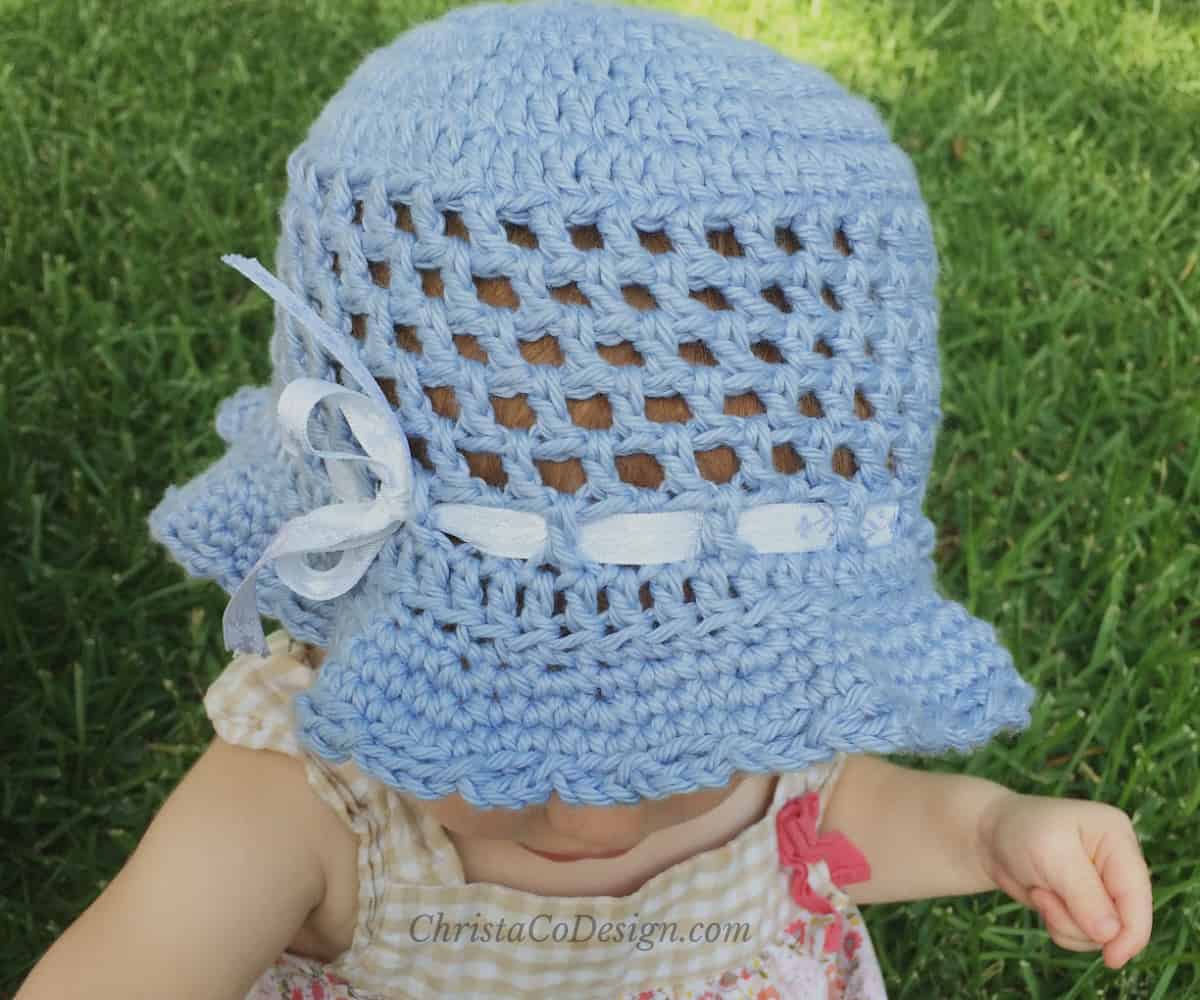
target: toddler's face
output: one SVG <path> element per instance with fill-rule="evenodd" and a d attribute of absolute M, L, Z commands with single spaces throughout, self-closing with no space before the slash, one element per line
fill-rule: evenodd
<path fill-rule="evenodd" d="M 617 856 L 631 849 L 652 833 L 693 819 L 713 809 L 731 795 L 746 776 L 737 774 L 728 785 L 634 804 L 595 807 L 565 804 L 555 794 L 546 803 L 515 810 L 502 808 L 482 809 L 473 806 L 457 794 L 434 801 L 420 801 L 419 806 L 445 828 L 462 837 L 514 841 L 534 853 L 555 861 L 565 861 Z"/>

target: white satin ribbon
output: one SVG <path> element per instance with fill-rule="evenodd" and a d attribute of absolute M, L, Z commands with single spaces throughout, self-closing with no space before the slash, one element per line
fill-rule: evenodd
<path fill-rule="evenodd" d="M 264 290 L 282 308 L 297 319 L 364 389 L 360 392 L 321 379 L 301 378 L 291 381 L 280 394 L 277 410 L 285 447 L 293 453 L 305 452 L 323 460 L 338 501 L 305 513 L 284 524 L 231 597 L 222 619 L 227 648 L 268 654 L 256 603 L 257 575 L 272 560 L 279 578 L 297 594 L 315 601 L 330 600 L 348 591 L 361 577 L 389 537 L 411 513 L 411 464 L 407 441 L 377 383 L 354 354 L 343 347 L 335 333 L 297 295 L 253 261 L 230 254 L 222 259 Z M 319 449 L 308 435 L 311 416 L 324 405 L 342 414 L 363 452 L 331 451 Z M 379 479 L 379 489 L 373 496 L 364 491 L 353 471 L 355 463 L 367 464 Z M 339 554 L 335 565 L 322 569 L 311 566 L 307 557 L 313 554 Z"/>
<path fill-rule="evenodd" d="M 629 565 L 654 565 L 688 560 L 700 555 L 700 534 L 705 514 L 697 510 L 613 515 L 580 525 L 578 546 L 583 557 L 593 562 Z M 508 558 L 530 559 L 541 555 L 547 540 L 547 524 L 541 515 L 470 504 L 438 504 L 432 508 L 433 523 L 439 530 L 457 537 L 488 554 Z M 762 554 L 818 551 L 832 547 L 835 535 L 833 507 L 823 503 L 765 504 L 740 513 L 736 535 Z M 895 503 L 869 506 L 862 533 L 868 548 L 890 543 L 898 508 Z"/>
<path fill-rule="evenodd" d="M 412 470 L 406 437 L 376 381 L 344 342 L 305 302 L 253 260 L 229 254 L 221 259 L 244 275 L 309 330 L 316 341 L 356 380 L 361 392 L 320 379 L 298 378 L 283 389 L 277 407 L 285 448 L 294 453 L 306 452 L 323 460 L 339 501 L 298 516 L 284 524 L 234 593 L 223 616 L 227 648 L 268 653 L 256 605 L 256 577 L 265 564 L 274 560 L 279 578 L 296 593 L 316 602 L 336 598 L 355 586 L 388 539 L 410 515 Z M 584 558 L 600 563 L 648 566 L 698 557 L 704 513 L 693 510 L 614 515 L 581 524 L 578 545 Z M 433 526 L 495 557 L 525 559 L 539 558 L 547 543 L 547 521 L 540 514 L 472 504 L 442 503 L 430 509 Z M 824 503 L 765 504 L 740 513 L 736 534 L 761 554 L 827 550 L 835 540 L 834 508 Z M 317 449 L 308 434 L 312 413 L 324 405 L 336 409 L 344 417 L 363 453 Z M 891 542 L 899 506 L 892 503 L 868 506 L 861 533 L 871 548 Z M 365 495 L 353 463 L 367 463 L 381 483 L 375 496 Z M 313 567 L 305 557 L 314 554 L 338 554 L 338 561 L 326 570 Z"/>

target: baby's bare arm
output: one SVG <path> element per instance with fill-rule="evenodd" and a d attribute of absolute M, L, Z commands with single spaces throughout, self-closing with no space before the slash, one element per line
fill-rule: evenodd
<path fill-rule="evenodd" d="M 976 893 L 997 888 L 984 867 L 979 844 L 981 815 L 998 799 L 1016 794 L 993 782 L 969 776 L 914 771 L 873 756 L 856 755 L 847 759 L 824 814 L 821 830 L 840 830 L 863 852 L 872 867 L 870 880 L 847 886 L 846 892 L 856 904 L 899 901 Z"/>
<path fill-rule="evenodd" d="M 162 1000 L 242 1000 L 257 976 L 277 958 L 324 895 L 324 878 L 317 840 L 334 815 L 310 793 L 302 762 L 275 752 L 248 750 L 216 739 L 165 803 L 123 870 L 43 957 L 18 994 L 17 1000 Z"/>
<path fill-rule="evenodd" d="M 1131 821 L 1121 810 L 1097 801 L 1022 795 L 978 778 L 907 770 L 873 757 L 852 757 L 833 791 L 823 822 L 824 830 L 839 830 L 860 848 L 871 866 L 871 879 L 846 888 L 856 904 L 965 894 L 997 888 L 1040 913 L 1053 940 L 1064 948 L 1081 951 L 1103 949 L 1105 964 L 1118 969 L 1144 949 L 1149 939 L 1153 920 L 1153 899 L 1149 872 Z"/>

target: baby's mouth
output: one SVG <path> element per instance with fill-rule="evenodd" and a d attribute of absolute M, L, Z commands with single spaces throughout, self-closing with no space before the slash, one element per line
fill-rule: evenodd
<path fill-rule="evenodd" d="M 579 852 L 565 853 L 544 851 L 524 844 L 519 844 L 522 848 L 543 858 L 550 861 L 563 863 L 590 860 L 602 860 L 615 858 L 626 854 L 631 848 L 622 849 L 604 852 Z"/>

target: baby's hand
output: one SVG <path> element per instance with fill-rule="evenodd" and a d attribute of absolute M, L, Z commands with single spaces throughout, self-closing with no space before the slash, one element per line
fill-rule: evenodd
<path fill-rule="evenodd" d="M 1010 794 L 998 798 L 980 819 L 981 858 L 989 876 L 1008 895 L 1039 912 L 1053 941 L 1065 949 L 1082 952 L 1102 947 L 1105 964 L 1118 969 L 1147 945 L 1152 923 L 1152 897 L 1148 870 L 1130 820 L 1119 808 L 1089 801 Z"/>

